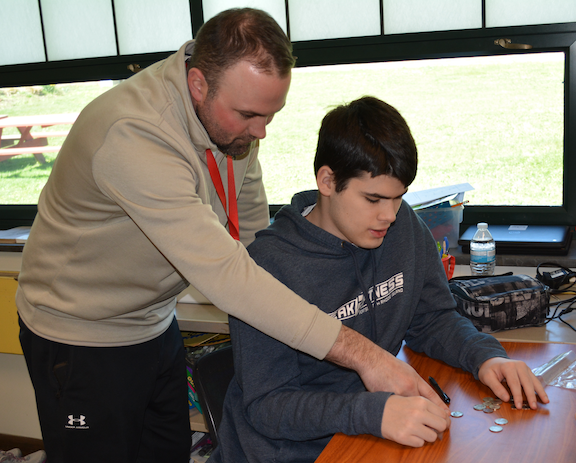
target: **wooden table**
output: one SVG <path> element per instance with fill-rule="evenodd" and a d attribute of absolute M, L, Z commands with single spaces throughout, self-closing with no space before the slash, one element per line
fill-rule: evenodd
<path fill-rule="evenodd" d="M 398 357 L 410 363 L 425 378 L 434 377 L 451 399 L 450 410 L 464 412 L 464 417 L 452 419 L 451 427 L 437 442 L 425 444 L 423 448 L 412 448 L 369 435 L 351 436 L 336 433 L 315 463 L 371 463 L 375 462 L 446 463 L 507 462 L 537 463 L 548 462 L 561 463 L 576 462 L 576 391 L 552 386 L 545 387 L 551 401 L 548 405 L 539 404 L 538 410 L 512 410 L 510 404 L 502 404 L 501 409 L 489 414 L 474 410 L 473 406 L 486 397 L 495 397 L 493 393 L 469 374 L 410 350 L 404 346 Z M 576 351 L 576 345 L 549 343 L 502 342 L 511 358 L 524 360 L 532 368 L 542 365 L 557 355 L 572 350 Z M 489 429 L 500 416 L 510 421 L 500 433 L 493 433 Z"/>
<path fill-rule="evenodd" d="M 47 138 L 52 137 L 66 137 L 69 130 L 53 132 L 31 132 L 34 127 L 48 127 L 60 125 L 70 125 L 74 123 L 79 113 L 71 113 L 69 114 L 58 114 L 31 116 L 0 117 L 0 157 L 0 161 L 2 161 L 21 154 L 33 154 L 39 163 L 46 163 L 45 159 L 42 153 L 49 152 L 56 152 L 60 150 L 61 146 L 48 146 L 47 142 Z M 18 137 L 8 136 L 2 137 L 3 128 L 16 127 L 20 133 Z"/>

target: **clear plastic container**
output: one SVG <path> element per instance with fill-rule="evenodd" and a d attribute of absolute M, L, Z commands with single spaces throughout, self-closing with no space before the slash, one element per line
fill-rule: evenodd
<path fill-rule="evenodd" d="M 494 273 L 496 262 L 496 252 L 495 243 L 491 234 L 488 229 L 488 224 L 483 222 L 477 224 L 477 230 L 470 243 L 470 266 L 472 275 L 493 275 Z"/>

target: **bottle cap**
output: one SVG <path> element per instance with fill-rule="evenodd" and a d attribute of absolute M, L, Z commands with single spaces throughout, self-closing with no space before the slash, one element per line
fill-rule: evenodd
<path fill-rule="evenodd" d="M 478 229 L 486 229 L 488 228 L 488 224 L 484 222 L 480 222 L 482 223 L 478 223 L 477 226 Z"/>

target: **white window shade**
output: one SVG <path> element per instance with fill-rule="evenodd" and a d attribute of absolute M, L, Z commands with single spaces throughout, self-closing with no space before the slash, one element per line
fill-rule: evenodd
<path fill-rule="evenodd" d="M 0 57 L 0 65 L 8 65 L 39 62 L 45 61 L 45 57 L 39 9 L 37 0 L 3 0 L 1 4 L 2 12 L 0 16 Z"/>
<path fill-rule="evenodd" d="M 555 23 L 572 22 L 576 21 L 576 0 L 548 0 L 544 1 L 538 0 L 486 0 L 486 27 L 500 27 L 524 25 L 549 24 Z"/>
<path fill-rule="evenodd" d="M 42 14 L 44 25 L 47 52 L 49 61 L 100 57 L 117 55 L 117 51 L 111 0 L 41 0 Z"/>
<path fill-rule="evenodd" d="M 283 30 L 286 34 L 287 32 L 286 9 L 284 0 L 247 0 L 243 1 L 237 0 L 203 0 L 202 5 L 203 5 L 204 21 L 206 22 L 214 16 L 223 11 L 232 8 L 243 8 L 247 7 L 259 9 L 265 11 L 272 16 Z"/>
<path fill-rule="evenodd" d="M 155 0 L 114 0 L 114 4 L 120 54 L 133 54 L 168 51 L 175 51 L 185 42 L 192 39 L 192 26 L 189 0 L 172 0 L 168 2 L 159 2 Z"/>
<path fill-rule="evenodd" d="M 381 31 L 380 20 L 380 6 L 378 0 L 356 0 L 352 2 L 348 0 L 316 0 L 312 2 L 308 0 L 289 0 L 290 30 L 291 41 L 296 41 L 353 37 L 380 35 Z"/>
<path fill-rule="evenodd" d="M 482 27 L 482 5 L 480 0 L 401 0 L 384 0 L 384 34 L 391 34 L 471 29 Z"/>

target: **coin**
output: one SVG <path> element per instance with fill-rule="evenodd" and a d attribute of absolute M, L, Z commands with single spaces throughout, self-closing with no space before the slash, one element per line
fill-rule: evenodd
<path fill-rule="evenodd" d="M 523 402 L 522 408 L 520 409 L 525 410 L 529 410 L 531 409 L 528 403 L 527 402 Z M 511 408 L 511 409 L 515 410 L 519 409 L 514 405 L 516 404 L 512 403 Z"/>
<path fill-rule="evenodd" d="M 452 411 L 451 414 L 452 417 L 458 418 L 463 416 L 463 413 L 459 411 Z"/>
<path fill-rule="evenodd" d="M 487 413 L 494 413 L 494 410 L 490 408 L 486 408 L 482 410 L 484 411 L 482 412 Z"/>
<path fill-rule="evenodd" d="M 486 405 L 484 404 L 475 404 L 473 408 L 478 411 L 481 411 L 485 409 L 486 407 Z"/>
<path fill-rule="evenodd" d="M 492 426 L 489 428 L 491 432 L 497 433 L 502 431 L 504 429 L 500 426 L 495 425 L 497 426 Z"/>
<path fill-rule="evenodd" d="M 499 404 L 495 403 L 491 403 L 488 407 L 494 410 L 497 410 L 501 408 L 501 406 Z"/>
<path fill-rule="evenodd" d="M 499 418 L 494 420 L 495 424 L 500 425 L 506 425 L 508 422 L 508 420 L 504 418 Z"/>

